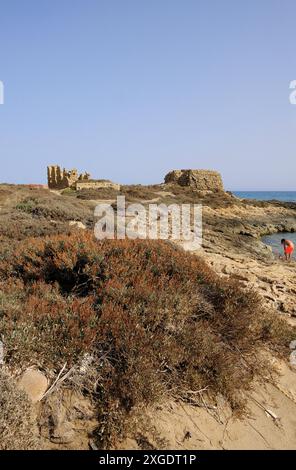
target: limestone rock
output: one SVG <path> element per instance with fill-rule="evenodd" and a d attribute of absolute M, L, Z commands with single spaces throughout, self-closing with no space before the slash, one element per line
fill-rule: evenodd
<path fill-rule="evenodd" d="M 35 403 L 41 400 L 48 387 L 48 381 L 44 374 L 40 371 L 36 369 L 27 369 L 22 376 L 18 383 L 18 389 L 25 391 L 33 403 Z"/>
<path fill-rule="evenodd" d="M 173 183 L 177 184 L 181 186 L 187 186 L 191 187 L 196 190 L 201 191 L 224 191 L 222 179 L 221 175 L 218 172 L 210 170 L 195 170 L 190 169 L 186 170 L 174 170 L 168 173 L 165 177 L 165 183 Z"/>
<path fill-rule="evenodd" d="M 78 221 L 70 221 L 69 224 L 71 226 L 81 229 L 85 230 L 86 228 L 86 227 L 82 222 Z"/>
<path fill-rule="evenodd" d="M 290 355 L 290 362 L 291 366 L 295 367 L 296 369 L 296 350 L 294 350 Z"/>
<path fill-rule="evenodd" d="M 53 442 L 57 444 L 67 444 L 73 441 L 75 437 L 75 433 L 72 426 L 70 422 L 65 422 L 60 425 L 54 429 L 53 433 L 50 438 L 51 442 Z"/>
<path fill-rule="evenodd" d="M 88 448 L 89 441 L 89 437 L 98 425 L 97 416 L 97 411 L 95 405 L 90 398 L 85 396 L 81 393 L 69 388 L 60 387 L 47 397 L 42 403 L 43 405 L 40 410 L 38 423 L 41 435 L 48 448 L 53 449 L 71 449 L 75 450 Z M 80 374 L 76 374 L 76 379 L 79 381 Z"/>
<path fill-rule="evenodd" d="M 257 279 L 257 278 L 255 275 L 246 273 L 244 272 L 233 272 L 232 275 L 232 277 L 237 279 L 241 281 L 244 281 L 252 283 L 256 283 Z"/>

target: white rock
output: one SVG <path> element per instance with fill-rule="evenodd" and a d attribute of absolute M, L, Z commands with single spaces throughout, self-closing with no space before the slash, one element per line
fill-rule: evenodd
<path fill-rule="evenodd" d="M 290 355 L 290 364 L 294 367 L 296 367 L 296 350 L 294 350 Z"/>
<path fill-rule="evenodd" d="M 70 221 L 69 224 L 70 226 L 74 226 L 80 229 L 81 229 L 85 230 L 86 228 L 86 227 L 82 222 L 78 221 Z"/>

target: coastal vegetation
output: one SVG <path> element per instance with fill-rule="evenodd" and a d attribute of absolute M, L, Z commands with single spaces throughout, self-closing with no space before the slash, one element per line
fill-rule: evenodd
<path fill-rule="evenodd" d="M 165 241 L 115 240 L 97 241 L 91 230 L 79 230 L 69 227 L 69 220 L 80 220 L 90 229 L 92 223 L 93 193 L 84 199 L 75 194 L 54 194 L 45 190 L 30 190 L 19 187 L 2 187 L 0 191 L 1 206 L 0 291 L 0 330 L 5 349 L 5 367 L 12 373 L 35 365 L 52 375 L 57 374 L 66 365 L 68 371 L 89 360 L 75 383 L 95 407 L 97 425 L 91 436 L 99 447 L 109 447 L 125 435 L 135 414 L 146 407 L 171 398 L 201 406 L 201 394 L 213 406 L 218 396 L 223 396 L 236 416 L 244 414 L 246 393 L 251 387 L 254 380 L 272 380 L 274 369 L 265 351 L 284 356 L 291 340 L 295 338 L 295 330 L 274 311 L 267 308 L 263 300 L 254 290 L 244 287 L 236 277 L 220 277 L 201 259 Z M 156 198 L 163 190 L 163 198 L 185 200 L 187 189 L 176 188 L 174 193 L 152 186 L 144 192 L 144 201 L 153 192 Z M 227 195 L 219 201 L 221 207 L 236 203 L 235 199 Z M 140 197 L 140 187 L 124 189 L 133 198 Z M 15 396 L 16 407 L 28 409 L 22 397 Z M 212 205 L 218 204 L 218 195 L 213 195 Z M 65 381 L 64 387 L 73 387 L 73 383 Z"/>

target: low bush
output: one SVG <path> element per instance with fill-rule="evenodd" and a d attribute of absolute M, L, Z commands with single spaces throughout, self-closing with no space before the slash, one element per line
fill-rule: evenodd
<path fill-rule="evenodd" d="M 236 411 L 243 409 L 243 392 L 249 388 L 254 376 L 270 374 L 271 366 L 259 355 L 263 345 L 282 350 L 294 335 L 284 321 L 265 311 L 258 296 L 253 292 L 241 289 L 237 281 L 221 279 L 200 259 L 174 247 L 163 241 L 98 241 L 88 231 L 38 239 L 28 239 L 18 244 L 11 254 L 0 262 L 0 326 L 10 363 L 38 363 L 45 367 L 61 367 L 66 360 L 70 366 L 86 353 L 94 355 L 97 372 L 96 388 L 93 395 L 98 405 L 100 428 L 96 433 L 101 445 L 108 445 L 128 420 L 131 412 L 136 407 L 150 404 L 169 394 L 185 398 L 189 390 L 195 392 L 206 387 L 213 399 L 216 393 L 222 394 Z"/>
<path fill-rule="evenodd" d="M 159 194 L 156 192 L 161 189 L 154 186 L 130 185 L 123 185 L 120 190 L 116 190 L 111 188 L 93 189 L 84 189 L 76 193 L 78 199 L 85 200 L 115 199 L 118 196 L 125 196 L 127 202 L 136 202 L 159 198 Z"/>
<path fill-rule="evenodd" d="M 66 198 L 49 193 L 45 193 L 40 195 L 26 197 L 18 202 L 15 207 L 18 212 L 29 214 L 36 218 L 48 219 L 62 221 L 78 220 L 85 223 L 91 223 L 93 220 L 93 208 L 84 203 L 84 204 L 72 198 Z"/>
<path fill-rule="evenodd" d="M 76 192 L 77 199 L 84 200 L 93 200 L 110 199 L 114 199 L 119 195 L 119 191 L 116 190 L 111 188 L 93 189 L 89 188 L 91 189 L 83 189 L 79 191 Z"/>
<path fill-rule="evenodd" d="M 19 241 L 29 237 L 40 237 L 55 234 L 64 233 L 69 231 L 69 222 L 58 220 L 57 221 L 48 219 L 43 217 L 34 217 L 30 214 L 16 210 L 2 210 L 0 213 L 0 238 L 6 239 L 8 244 L 13 245 L 15 241 Z M 2 247 L 0 247 L 0 254 L 2 251 Z"/>

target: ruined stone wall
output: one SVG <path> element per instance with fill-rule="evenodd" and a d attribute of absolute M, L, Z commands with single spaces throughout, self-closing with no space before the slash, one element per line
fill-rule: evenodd
<path fill-rule="evenodd" d="M 92 180 L 89 173 L 78 174 L 78 171 L 75 169 L 70 170 L 62 169 L 57 165 L 53 165 L 47 167 L 48 187 L 49 189 L 62 190 L 68 188 L 72 188 L 77 190 L 88 189 L 92 189 L 111 188 L 116 190 L 120 190 L 120 185 L 108 180 Z"/>
<path fill-rule="evenodd" d="M 67 188 L 74 187 L 77 181 L 84 181 L 89 179 L 90 175 L 87 173 L 81 174 L 79 175 L 77 170 L 75 169 L 70 170 L 62 169 L 57 165 L 47 166 L 47 171 L 48 185 L 49 189 L 55 189 L 59 190 Z"/>
<path fill-rule="evenodd" d="M 187 170 L 174 170 L 168 173 L 165 177 L 165 183 L 173 183 L 178 184 L 181 186 L 186 186 L 191 187 L 196 190 L 203 191 L 224 191 L 222 177 L 218 172 L 210 170 L 193 170 L 189 169 Z"/>
<path fill-rule="evenodd" d="M 93 180 L 89 181 L 77 181 L 75 185 L 76 190 L 89 189 L 100 189 L 105 188 L 117 190 L 119 191 L 120 189 L 120 185 L 112 182 L 113 181 L 108 181 Z"/>
<path fill-rule="evenodd" d="M 47 169 L 47 173 L 48 187 L 51 189 L 55 189 L 62 185 L 63 184 L 62 179 L 63 181 L 61 170 L 59 166 L 48 166 Z"/>

